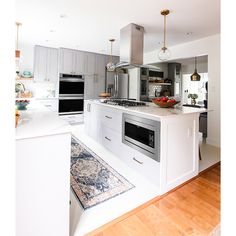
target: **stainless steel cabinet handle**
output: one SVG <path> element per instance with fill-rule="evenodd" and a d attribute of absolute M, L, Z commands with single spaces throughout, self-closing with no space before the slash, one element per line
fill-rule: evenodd
<path fill-rule="evenodd" d="M 109 141 L 111 141 L 111 139 L 105 136 L 105 140 L 106 139 Z"/>
<path fill-rule="evenodd" d="M 87 104 L 87 111 L 90 112 L 91 110 L 91 104 Z"/>
<path fill-rule="evenodd" d="M 105 115 L 106 118 L 111 119 L 112 119 L 112 117 Z"/>
<path fill-rule="evenodd" d="M 133 156 L 133 160 L 140 164 L 142 164 L 144 163 L 138 160 L 134 157 Z"/>

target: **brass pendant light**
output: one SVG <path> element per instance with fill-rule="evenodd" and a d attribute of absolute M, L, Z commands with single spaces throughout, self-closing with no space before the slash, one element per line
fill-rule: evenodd
<path fill-rule="evenodd" d="M 197 64 L 197 59 L 195 56 L 195 68 L 194 72 L 191 76 L 191 81 L 200 81 L 201 76 L 197 73 L 196 62 Z"/>
<path fill-rule="evenodd" d="M 23 25 L 22 24 L 18 22 L 16 22 L 17 29 L 16 44 L 15 56 L 16 58 L 20 58 L 20 50 L 18 48 L 18 38 L 19 30 L 19 26 Z"/>
<path fill-rule="evenodd" d="M 115 70 L 115 65 L 112 61 L 112 43 L 116 40 L 114 39 L 109 39 L 109 40 L 111 43 L 111 51 L 110 55 L 109 62 L 106 66 L 107 70 L 111 72 Z"/>
<path fill-rule="evenodd" d="M 164 61 L 170 58 L 170 52 L 168 48 L 166 46 L 166 16 L 171 12 L 167 9 L 165 9 L 161 11 L 161 15 L 165 16 L 164 17 L 164 42 L 163 46 L 160 51 L 159 50 L 158 56 L 161 61 Z"/>

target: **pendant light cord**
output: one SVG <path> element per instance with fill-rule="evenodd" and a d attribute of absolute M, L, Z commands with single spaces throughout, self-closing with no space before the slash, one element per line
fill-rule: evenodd
<path fill-rule="evenodd" d="M 111 46 L 110 59 L 111 64 L 112 62 L 112 40 L 111 42 Z"/>
<path fill-rule="evenodd" d="M 196 56 L 195 58 L 195 72 L 196 70 Z"/>
<path fill-rule="evenodd" d="M 19 28 L 19 24 L 17 22 L 17 33 L 16 44 L 16 48 L 18 51 L 18 34 Z"/>
<path fill-rule="evenodd" d="M 166 40 L 166 15 L 164 15 L 164 49 L 166 46 L 165 42 Z"/>

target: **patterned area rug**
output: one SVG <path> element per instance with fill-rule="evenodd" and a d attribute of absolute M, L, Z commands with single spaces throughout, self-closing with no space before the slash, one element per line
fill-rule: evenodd
<path fill-rule="evenodd" d="M 71 148 L 71 186 L 73 191 L 77 197 L 83 208 L 86 209 L 96 205 L 116 196 L 125 192 L 131 189 L 135 186 L 128 181 L 88 148 L 78 140 L 74 137 L 72 137 Z"/>

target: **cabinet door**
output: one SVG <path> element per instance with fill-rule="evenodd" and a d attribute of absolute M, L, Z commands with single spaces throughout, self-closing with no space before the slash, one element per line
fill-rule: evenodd
<path fill-rule="evenodd" d="M 89 75 L 93 75 L 95 74 L 95 70 L 96 54 L 94 53 L 86 52 L 86 59 L 87 57 L 86 64 L 86 74 Z"/>
<path fill-rule="evenodd" d="M 76 52 L 75 50 L 75 64 L 74 62 L 75 69 L 74 69 L 76 74 L 80 74 L 84 75 L 86 71 L 85 65 L 86 65 L 87 60 L 86 53 L 82 51 L 77 50 Z"/>
<path fill-rule="evenodd" d="M 58 79 L 58 49 L 54 48 L 48 48 L 47 65 L 47 81 L 54 82 L 56 82 Z"/>
<path fill-rule="evenodd" d="M 37 81 L 41 82 L 43 81 L 47 81 L 47 57 L 48 51 L 46 47 L 44 47 L 36 45 L 34 51 L 34 80 Z"/>
<path fill-rule="evenodd" d="M 60 49 L 60 73 L 69 74 L 74 74 L 75 72 L 75 51 L 70 49 L 66 49 L 62 48 L 64 49 Z"/>
<path fill-rule="evenodd" d="M 99 94 L 105 91 L 105 71 L 106 61 L 106 57 L 105 55 L 97 54 L 96 57 L 95 74 L 95 85 L 94 94 L 95 98 L 98 98 Z"/>
<path fill-rule="evenodd" d="M 86 99 L 93 99 L 94 97 L 94 75 L 85 75 L 85 82 L 84 97 Z"/>

